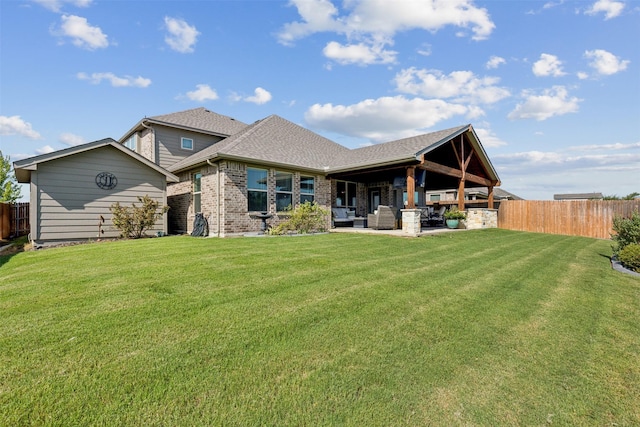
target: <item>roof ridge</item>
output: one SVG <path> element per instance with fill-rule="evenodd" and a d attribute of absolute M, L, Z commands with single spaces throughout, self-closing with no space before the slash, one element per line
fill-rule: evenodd
<path fill-rule="evenodd" d="M 231 149 L 235 147 L 251 135 L 265 123 L 277 115 L 273 114 L 262 119 L 260 119 L 249 125 L 243 129 L 228 137 L 223 140 L 218 142 L 218 144 L 222 143 L 228 140 L 232 140 L 225 144 L 219 149 L 217 153 L 224 153 L 224 150 Z"/>

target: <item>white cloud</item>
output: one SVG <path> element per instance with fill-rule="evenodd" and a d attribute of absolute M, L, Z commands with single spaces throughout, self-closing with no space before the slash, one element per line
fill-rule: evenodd
<path fill-rule="evenodd" d="M 570 150 L 560 150 L 547 152 L 535 151 L 493 155 L 492 159 L 503 169 L 513 174 L 535 174 L 559 172 L 565 172 L 570 173 L 579 170 L 583 170 L 588 173 L 592 173 L 596 170 L 602 171 L 627 170 L 640 167 L 640 153 L 623 153 L 617 152 L 596 154 L 582 153 L 575 153 Z"/>
<path fill-rule="evenodd" d="M 214 100 L 218 99 L 218 95 L 216 91 L 206 84 L 196 84 L 196 90 L 187 92 L 187 96 L 190 100 L 195 101 L 202 102 L 207 101 Z"/>
<path fill-rule="evenodd" d="M 495 69 L 499 67 L 501 65 L 506 63 L 506 61 L 504 58 L 497 56 L 491 56 L 485 66 L 488 69 Z"/>
<path fill-rule="evenodd" d="M 496 86 L 499 81 L 498 77 L 477 77 L 472 71 L 454 71 L 447 75 L 438 70 L 429 70 L 412 68 L 402 70 L 396 74 L 394 80 L 397 90 L 408 94 L 439 98 L 451 98 L 456 102 L 492 104 L 511 95 L 507 89 Z"/>
<path fill-rule="evenodd" d="M 264 104 L 270 101 L 272 97 L 271 93 L 261 87 L 257 87 L 254 92 L 254 95 L 243 99 L 247 102 L 254 103 L 260 105 Z"/>
<path fill-rule="evenodd" d="M 635 149 L 640 149 L 640 141 L 635 143 L 630 143 L 626 144 L 622 143 L 604 144 L 596 144 L 577 146 L 571 146 L 566 150 L 573 151 L 613 151 Z"/>
<path fill-rule="evenodd" d="M 59 12 L 64 4 L 70 4 L 74 6 L 83 8 L 90 6 L 93 0 L 33 0 L 34 2 L 39 4 L 44 7 L 54 12 Z"/>
<path fill-rule="evenodd" d="M 540 121 L 556 116 L 577 112 L 579 108 L 579 104 L 582 100 L 575 97 L 569 97 L 567 89 L 563 86 L 555 86 L 550 89 L 545 89 L 541 95 L 537 95 L 529 91 L 523 91 L 522 95 L 525 99 L 524 103 L 518 104 L 514 110 L 508 114 L 507 118 L 511 120 L 520 119 L 533 119 Z"/>
<path fill-rule="evenodd" d="M 602 75 L 610 75 L 615 74 L 626 69 L 630 61 L 628 60 L 623 60 L 609 52 L 601 49 L 598 49 L 590 51 L 585 51 L 584 57 L 592 60 L 589 65 Z"/>
<path fill-rule="evenodd" d="M 59 136 L 59 141 L 69 146 L 75 146 L 83 144 L 87 142 L 83 137 L 70 133 L 64 133 Z"/>
<path fill-rule="evenodd" d="M 559 60 L 557 56 L 549 54 L 544 53 L 540 55 L 540 59 L 533 64 L 532 70 L 535 76 L 552 76 L 557 77 L 562 76 L 566 74 L 562 69 L 562 61 Z"/>
<path fill-rule="evenodd" d="M 104 80 L 108 81 L 113 87 L 135 87 L 146 88 L 151 84 L 151 80 L 140 76 L 136 77 L 128 76 L 119 77 L 110 72 L 105 72 L 88 74 L 83 72 L 81 72 L 76 75 L 79 80 L 86 80 L 93 84 L 99 84 Z"/>
<path fill-rule="evenodd" d="M 181 53 L 189 53 L 194 52 L 194 45 L 196 44 L 198 35 L 200 35 L 195 26 L 191 26 L 185 20 L 169 17 L 164 17 L 165 27 L 169 34 L 165 36 L 165 42 L 174 50 Z"/>
<path fill-rule="evenodd" d="M 419 98 L 408 99 L 403 96 L 396 96 L 365 100 L 356 104 L 348 105 L 316 104 L 310 107 L 305 114 L 305 120 L 312 127 L 355 137 L 367 138 L 376 142 L 381 142 L 424 133 L 424 129 L 432 127 L 439 122 L 468 112 L 468 108 L 462 105 L 449 103 L 442 100 L 427 100 Z"/>
<path fill-rule="evenodd" d="M 393 63 L 396 59 L 397 52 L 384 49 L 384 44 L 370 44 L 362 43 L 343 45 L 337 42 L 333 41 L 327 44 L 323 50 L 323 54 L 328 58 L 333 60 L 342 65 L 353 64 L 363 65 Z"/>
<path fill-rule="evenodd" d="M 474 129 L 483 146 L 486 148 L 492 148 L 499 147 L 507 145 L 507 143 L 501 139 L 491 130 L 489 126 L 482 127 L 484 125 L 479 125 L 480 127 L 474 126 Z"/>
<path fill-rule="evenodd" d="M 487 39 L 495 27 L 486 9 L 476 7 L 471 0 L 457 0 L 439 1 L 431 0 L 398 2 L 374 0 L 351 0 L 343 2 L 344 10 L 343 15 L 330 0 L 291 0 L 290 4 L 297 8 L 301 20 L 285 24 L 277 36 L 279 42 L 286 45 L 291 45 L 297 40 L 318 32 L 330 32 L 345 36 L 348 43 L 332 41 L 325 46 L 324 51 L 325 55 L 341 64 L 381 64 L 395 62 L 396 52 L 384 49 L 389 45 L 393 45 L 393 37 L 396 33 L 418 29 L 435 32 L 449 25 L 471 31 L 471 38 L 475 40 Z M 421 50 L 421 55 L 430 51 Z"/>
<path fill-rule="evenodd" d="M 54 148 L 49 145 L 46 145 L 46 146 L 36 149 L 35 151 L 38 155 L 47 154 L 56 151 Z"/>
<path fill-rule="evenodd" d="M 295 40 L 303 38 L 313 33 L 331 31 L 340 32 L 343 28 L 343 24 L 334 18 L 338 11 L 334 5 L 328 0 L 291 0 L 290 4 L 296 7 L 303 22 L 294 22 L 285 24 L 282 31 L 277 36 L 280 43 L 287 45 L 291 45 Z"/>
<path fill-rule="evenodd" d="M 81 48 L 89 50 L 93 50 L 101 48 L 105 48 L 109 46 L 108 38 L 99 27 L 91 26 L 85 18 L 73 15 L 62 15 L 60 29 L 52 31 L 55 35 L 59 35 L 71 38 L 74 45 Z"/>
<path fill-rule="evenodd" d="M 591 7 L 585 11 L 586 14 L 591 15 L 596 15 L 599 13 L 605 13 L 605 20 L 611 19 L 616 17 L 620 15 L 625 6 L 624 2 L 619 1 L 607 0 L 597 0 Z"/>
<path fill-rule="evenodd" d="M 431 45 L 427 43 L 423 43 L 421 48 L 419 48 L 417 49 L 417 53 L 423 56 L 430 56 L 432 53 L 432 47 Z"/>
<path fill-rule="evenodd" d="M 26 137 L 34 140 L 41 139 L 41 135 L 36 131 L 32 129 L 31 123 L 25 122 L 20 116 L 16 115 L 14 116 L 0 116 L 0 135 L 7 136 L 14 135 L 18 135 Z"/>

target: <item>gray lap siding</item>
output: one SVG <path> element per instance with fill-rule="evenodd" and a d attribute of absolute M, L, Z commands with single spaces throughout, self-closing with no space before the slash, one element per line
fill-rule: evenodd
<path fill-rule="evenodd" d="M 89 239 L 101 237 L 117 237 L 120 232 L 112 226 L 110 207 L 116 202 L 129 206 L 133 203 L 139 204 L 137 197 L 147 195 L 164 205 L 166 182 L 166 178 L 158 172 L 140 164 L 125 154 L 111 147 L 104 147 L 98 149 L 40 164 L 35 177 L 37 204 L 38 208 L 35 214 L 36 226 L 32 231 L 32 239 L 38 241 Z M 117 177 L 117 185 L 112 189 L 102 189 L 96 185 L 96 175 L 101 172 L 109 172 Z M 166 231 L 163 219 L 160 219 L 151 233 L 159 231 Z M 100 216 L 105 219 L 102 229 L 105 234 L 98 236 Z"/>

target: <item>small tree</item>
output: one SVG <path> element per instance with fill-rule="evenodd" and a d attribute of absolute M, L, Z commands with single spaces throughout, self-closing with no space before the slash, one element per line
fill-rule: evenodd
<path fill-rule="evenodd" d="M 0 152 L 0 202 L 4 202 L 13 203 L 21 197 L 21 189 L 14 176 L 11 172 L 11 164 L 9 156 L 4 157 L 1 150 Z"/>
<path fill-rule="evenodd" d="M 115 228 L 121 231 L 121 237 L 135 238 L 139 238 L 143 236 L 145 231 L 153 227 L 158 219 L 162 217 L 162 215 L 168 211 L 169 207 L 167 205 L 160 209 L 158 202 L 146 195 L 143 197 L 137 196 L 141 206 L 136 206 L 133 202 L 131 207 L 122 206 L 117 202 L 111 205 L 110 210 L 112 213 L 112 222 Z"/>

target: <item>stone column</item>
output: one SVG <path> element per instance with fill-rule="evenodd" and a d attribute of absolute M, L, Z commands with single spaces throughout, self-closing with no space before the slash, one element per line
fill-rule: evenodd
<path fill-rule="evenodd" d="M 420 221 L 421 211 L 420 209 L 402 209 L 402 227 L 403 233 L 411 235 L 416 236 L 421 232 L 421 225 Z"/>

